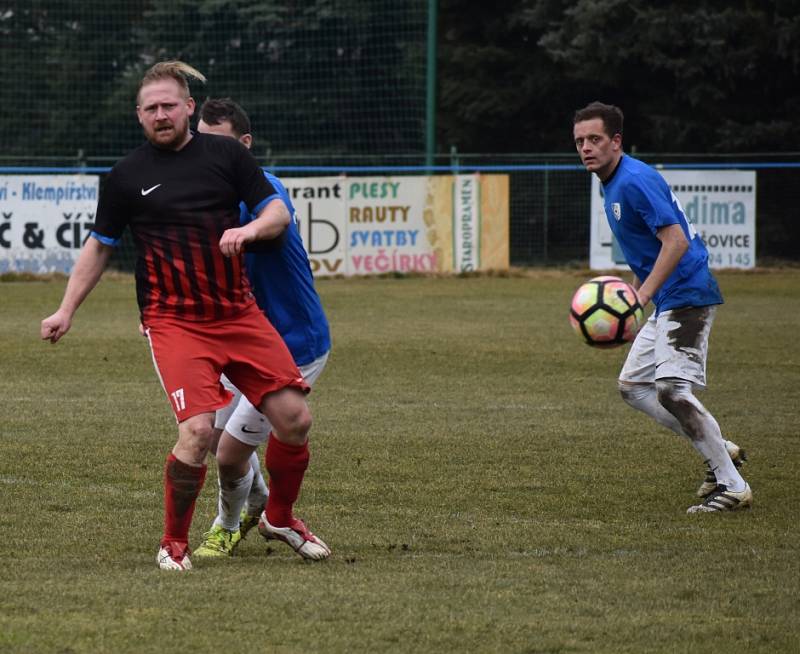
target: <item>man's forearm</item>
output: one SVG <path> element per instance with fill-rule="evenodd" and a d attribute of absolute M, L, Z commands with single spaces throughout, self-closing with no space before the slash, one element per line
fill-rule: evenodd
<path fill-rule="evenodd" d="M 663 285 L 676 268 L 689 246 L 683 233 L 679 226 L 675 225 L 667 228 L 658 234 L 662 245 L 651 272 L 639 287 L 639 294 L 645 303 L 650 301 L 654 295 Z"/>
<path fill-rule="evenodd" d="M 257 218 L 243 226 L 226 230 L 221 237 L 219 245 L 224 256 L 238 256 L 247 244 L 257 241 L 265 241 L 279 237 L 289 224 L 291 217 L 285 204 L 281 199 L 276 198 L 268 203 L 259 213 Z"/>
<path fill-rule="evenodd" d="M 112 252 L 112 248 L 101 243 L 97 239 L 90 237 L 82 250 L 71 274 L 60 306 L 60 310 L 67 311 L 71 316 L 75 312 L 100 279 Z"/>
<path fill-rule="evenodd" d="M 287 208 L 283 201 L 276 198 L 268 203 L 259 213 L 255 220 L 245 226 L 252 235 L 254 240 L 264 240 L 276 238 L 282 233 L 289 224 L 291 217 Z"/>

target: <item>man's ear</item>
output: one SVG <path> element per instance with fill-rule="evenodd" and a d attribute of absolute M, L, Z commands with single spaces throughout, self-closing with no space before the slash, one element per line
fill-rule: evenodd
<path fill-rule="evenodd" d="M 240 136 L 238 140 L 249 149 L 250 148 L 252 144 L 253 138 L 251 134 L 248 133 L 241 136 Z"/>

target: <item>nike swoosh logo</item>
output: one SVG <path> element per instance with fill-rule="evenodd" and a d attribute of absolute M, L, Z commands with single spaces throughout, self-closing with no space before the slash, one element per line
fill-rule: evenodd
<path fill-rule="evenodd" d="M 242 425 L 241 429 L 243 433 L 254 434 L 261 434 L 260 430 L 250 430 L 244 425 Z"/>
<path fill-rule="evenodd" d="M 162 185 L 160 184 L 156 184 L 156 185 L 146 190 L 142 188 L 141 191 L 141 196 L 145 196 L 149 194 L 156 189 Z"/>

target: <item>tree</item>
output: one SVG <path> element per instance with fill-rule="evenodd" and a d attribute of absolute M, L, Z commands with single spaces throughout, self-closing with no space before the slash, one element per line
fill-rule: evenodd
<path fill-rule="evenodd" d="M 424 70 L 424 7 L 418 2 L 338 0 L 315 0 L 306 2 L 249 0 L 175 0 L 156 4 L 146 17 L 139 44 L 152 60 L 178 56 L 198 66 L 210 78 L 205 94 L 232 96 L 248 110 L 255 124 L 257 151 L 268 146 L 281 153 L 308 154 L 336 153 L 359 154 L 419 152 L 423 149 L 424 81 L 414 70 Z"/>
<path fill-rule="evenodd" d="M 123 1 L 112 11 L 106 11 L 109 3 L 92 0 L 77 2 L 50 2 L 39 0 L 7 3 L 0 7 L 0 36 L 3 44 L 0 65 L 0 127 L 2 131 L 3 155 L 8 158 L 46 157 L 50 160 L 75 158 L 80 150 L 108 154 L 102 145 L 108 138 L 108 127 L 100 119 L 106 96 L 113 92 L 118 75 L 136 57 L 131 36 L 147 2 L 140 0 Z"/>
<path fill-rule="evenodd" d="M 122 0 L 48 1 L 34 0 L 0 8 L 0 33 L 3 39 L 0 91 L 3 109 L 2 138 L 6 157 L 42 156 L 55 160 L 75 157 L 79 150 L 92 157 L 117 158 L 141 142 L 141 131 L 133 116 L 133 103 L 139 79 L 147 67 L 158 60 L 180 58 L 196 66 L 209 78 L 208 85 L 191 87 L 199 101 L 208 95 L 231 95 L 253 116 L 257 154 L 264 156 L 268 150 L 311 157 L 328 153 L 349 154 L 404 153 L 422 156 L 424 149 L 425 5 L 417 0 L 307 0 Z"/>
<path fill-rule="evenodd" d="M 467 0 L 443 0 L 441 111 L 443 115 L 440 132 L 444 141 L 457 142 L 461 150 L 565 150 L 572 110 L 596 98 L 622 106 L 627 116 L 626 143 L 647 151 L 678 152 L 732 152 L 796 149 L 790 129 L 800 102 L 798 72 L 800 52 L 800 4 L 795 0 L 747 1 L 687 0 L 661 5 L 640 0 L 528 0 L 483 6 Z"/>
<path fill-rule="evenodd" d="M 265 159 L 269 151 L 317 162 L 323 157 L 394 155 L 396 163 L 424 155 L 426 2 L 419 0 L 0 0 L 0 140 L 4 162 L 72 163 L 81 151 L 96 164 L 114 160 L 142 141 L 132 107 L 140 74 L 157 59 L 185 58 L 210 77 L 208 85 L 192 89 L 200 100 L 207 95 L 229 95 L 240 101 L 253 116 L 257 155 Z M 796 151 L 793 123 L 800 107 L 800 0 L 680 0 L 665 5 L 638 0 L 439 0 L 438 141 L 440 152 L 455 144 L 461 152 L 562 152 L 570 148 L 572 111 L 596 98 L 621 105 L 627 115 L 626 144 L 641 151 L 684 152 Z"/>

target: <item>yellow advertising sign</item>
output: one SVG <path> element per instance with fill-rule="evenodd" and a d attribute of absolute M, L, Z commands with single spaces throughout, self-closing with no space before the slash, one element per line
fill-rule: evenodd
<path fill-rule="evenodd" d="M 467 176 L 438 176 L 341 178 L 286 178 L 282 180 L 289 191 L 298 214 L 301 232 L 315 275 L 365 275 L 395 272 L 460 272 L 472 270 L 507 269 L 509 265 L 509 184 L 507 175 L 471 175 Z"/>

